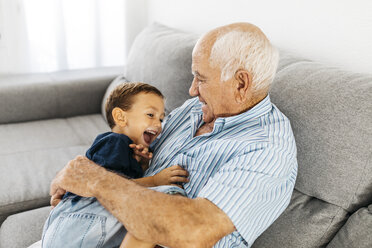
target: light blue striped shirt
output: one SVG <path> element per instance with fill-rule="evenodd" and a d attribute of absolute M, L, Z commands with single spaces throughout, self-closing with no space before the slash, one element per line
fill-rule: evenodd
<path fill-rule="evenodd" d="M 272 102 L 268 96 L 249 111 L 235 116 L 216 119 L 213 132 L 194 137 L 197 130 L 203 123 L 201 105 L 197 97 L 187 101 L 180 107 L 171 112 L 164 123 L 162 133 L 152 145 L 154 152 L 150 168 L 145 172 L 146 176 L 154 175 L 163 169 L 177 164 L 184 167 L 189 173 L 189 183 L 184 184 L 184 188 L 189 198 L 203 197 L 209 200 L 226 213 L 234 224 L 237 230 L 221 239 L 214 247 L 250 247 L 258 236 L 271 225 L 274 221 L 285 209 L 289 203 L 297 175 L 296 145 L 289 120 Z"/>

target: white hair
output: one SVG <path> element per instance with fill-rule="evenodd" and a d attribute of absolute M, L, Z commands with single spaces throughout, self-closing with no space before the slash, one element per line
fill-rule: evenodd
<path fill-rule="evenodd" d="M 221 81 L 226 81 L 233 77 L 238 70 L 241 69 L 247 70 L 251 74 L 253 87 L 256 91 L 263 89 L 269 89 L 275 75 L 278 63 L 279 56 L 277 50 L 272 46 L 268 40 L 262 33 L 254 32 L 248 32 L 233 30 L 220 36 L 216 40 L 211 50 L 209 61 L 212 67 L 220 67 L 221 73 Z"/>

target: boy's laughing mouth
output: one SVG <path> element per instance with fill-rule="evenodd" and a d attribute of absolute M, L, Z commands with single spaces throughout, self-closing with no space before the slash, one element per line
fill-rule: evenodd
<path fill-rule="evenodd" d="M 159 132 L 157 130 L 153 129 L 148 129 L 144 131 L 143 135 L 143 139 L 147 145 L 148 147 L 158 135 Z"/>

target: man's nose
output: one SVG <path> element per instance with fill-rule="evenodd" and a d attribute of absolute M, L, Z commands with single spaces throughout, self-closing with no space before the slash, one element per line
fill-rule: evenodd
<path fill-rule="evenodd" d="M 192 82 L 192 83 L 189 89 L 189 95 L 193 97 L 198 96 L 199 94 L 199 93 L 196 80 L 195 78 Z"/>

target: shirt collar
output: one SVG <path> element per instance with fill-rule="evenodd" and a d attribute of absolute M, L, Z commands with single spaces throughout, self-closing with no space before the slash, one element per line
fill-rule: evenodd
<path fill-rule="evenodd" d="M 272 105 L 269 94 L 263 100 L 247 111 L 237 115 L 228 117 L 219 117 L 215 122 L 215 128 L 219 126 L 218 130 L 224 126 L 236 125 L 236 124 L 250 120 L 255 119 L 269 112 L 272 108 Z M 198 100 L 196 104 L 191 111 L 193 114 L 202 115 L 202 111 L 201 109 L 202 105 Z"/>

